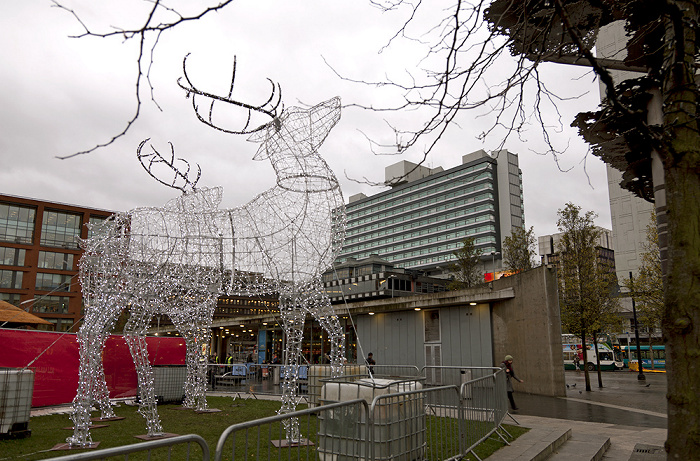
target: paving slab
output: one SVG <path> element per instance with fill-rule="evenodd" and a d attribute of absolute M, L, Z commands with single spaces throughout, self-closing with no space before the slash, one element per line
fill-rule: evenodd
<path fill-rule="evenodd" d="M 571 429 L 564 427 L 546 427 L 544 424 L 534 428 L 522 435 L 508 446 L 503 447 L 488 458 L 491 461 L 535 461 L 545 460 L 556 449 L 568 440 L 571 436 Z"/>
<path fill-rule="evenodd" d="M 547 429 L 551 431 L 564 431 L 571 430 L 572 438 L 576 437 L 577 441 L 588 440 L 592 447 L 600 447 L 599 439 L 604 438 L 610 439 L 610 445 L 600 458 L 600 461 L 629 461 L 637 444 L 643 443 L 655 446 L 663 446 L 667 436 L 667 430 L 663 428 L 642 427 L 568 420 L 527 415 L 516 415 L 518 423 L 525 427 L 532 428 L 530 432 L 536 429 Z M 515 460 L 521 461 L 527 458 L 518 458 L 514 455 L 508 455 L 509 452 L 519 456 L 533 445 L 525 439 L 525 448 L 517 448 L 525 434 L 513 442 L 510 447 L 505 447 L 499 450 L 487 459 L 500 461 Z M 575 458 L 567 457 L 567 461 L 579 461 Z M 509 425 L 513 421 L 506 421 Z M 588 460 L 595 459 L 589 456 Z M 529 451 L 528 456 L 533 454 Z M 591 436 L 590 440 L 585 438 Z"/>
<path fill-rule="evenodd" d="M 574 431 L 571 438 L 564 444 L 555 450 L 553 454 L 547 459 L 550 461 L 601 461 L 610 444 L 610 438 L 605 435 L 583 433 Z"/>

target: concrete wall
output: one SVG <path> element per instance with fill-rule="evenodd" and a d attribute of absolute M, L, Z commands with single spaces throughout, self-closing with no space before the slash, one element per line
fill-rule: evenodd
<path fill-rule="evenodd" d="M 359 342 L 362 350 L 358 350 L 358 355 L 366 356 L 370 351 L 378 364 L 405 365 L 414 365 L 420 368 L 426 365 L 426 345 L 439 346 L 441 351 L 441 366 L 492 366 L 492 356 L 491 323 L 488 304 L 479 304 L 475 306 L 464 305 L 427 308 L 420 311 L 410 310 L 395 312 L 375 313 L 375 315 L 358 315 L 356 320 Z M 436 314 L 439 316 L 439 340 L 426 342 L 424 317 Z"/>
<path fill-rule="evenodd" d="M 540 267 L 524 273 L 496 280 L 493 285 L 487 284 L 471 289 L 417 296 L 352 303 L 347 306 L 356 322 L 359 343 L 358 356 L 372 352 L 378 364 L 395 365 L 414 365 L 420 368 L 426 365 L 426 346 L 440 346 L 440 364 L 444 366 L 498 366 L 507 354 L 514 355 L 516 373 L 525 383 L 515 385 L 517 391 L 554 396 L 565 396 L 564 368 L 561 341 L 561 328 L 556 279 L 552 269 Z M 425 333 L 426 317 L 439 310 L 439 341 L 426 342 Z"/>
<path fill-rule="evenodd" d="M 508 287 L 513 288 L 515 295 L 512 299 L 492 302 L 492 316 L 494 364 L 500 364 L 508 354 L 514 356 L 514 369 L 518 377 L 525 380 L 524 384 L 515 383 L 515 390 L 536 394 L 556 396 L 565 396 L 564 368 L 561 341 L 561 324 L 556 281 L 554 270 L 542 266 L 521 274 L 496 280 L 494 284 L 494 291 Z"/>

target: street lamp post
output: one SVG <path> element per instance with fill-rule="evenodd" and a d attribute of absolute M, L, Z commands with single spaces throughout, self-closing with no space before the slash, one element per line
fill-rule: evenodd
<path fill-rule="evenodd" d="M 638 380 L 646 380 L 643 370 L 641 354 L 641 350 L 639 334 L 634 295 L 633 291 L 631 296 L 632 302 L 632 306 L 634 325 L 635 337 L 637 353 L 638 365 Z M 632 272 L 629 272 L 630 282 L 632 282 Z"/>
<path fill-rule="evenodd" d="M 493 289 L 493 285 L 495 280 L 495 256 L 496 254 L 500 254 L 500 252 L 491 251 L 492 259 L 492 276 L 491 289 Z"/>

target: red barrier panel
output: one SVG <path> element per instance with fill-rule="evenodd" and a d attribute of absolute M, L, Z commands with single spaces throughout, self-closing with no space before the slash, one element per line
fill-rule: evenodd
<path fill-rule="evenodd" d="M 28 367 L 36 371 L 32 406 L 37 407 L 69 403 L 73 400 L 77 389 L 78 379 L 79 355 L 76 335 L 72 334 L 11 329 L 0 329 L 0 367 L 24 368 Z M 112 398 L 135 396 L 137 387 L 136 373 L 128 347 L 121 335 L 111 335 L 106 341 L 103 357 L 106 380 Z M 150 364 L 155 365 L 185 365 L 186 346 L 183 338 L 147 337 Z"/>

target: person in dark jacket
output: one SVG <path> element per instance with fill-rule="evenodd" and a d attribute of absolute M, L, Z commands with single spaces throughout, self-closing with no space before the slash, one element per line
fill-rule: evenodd
<path fill-rule="evenodd" d="M 513 394 L 514 391 L 512 381 L 513 379 L 521 383 L 525 382 L 520 379 L 515 375 L 513 367 L 513 357 L 510 355 L 506 355 L 504 360 L 501 365 L 505 370 L 506 376 L 507 393 L 508 397 L 512 410 L 519 410 L 514 401 Z"/>
<path fill-rule="evenodd" d="M 374 359 L 373 358 L 373 354 L 371 351 L 366 358 L 366 363 L 370 376 L 373 376 L 374 372 L 374 368 L 373 367 L 376 363 Z"/>

